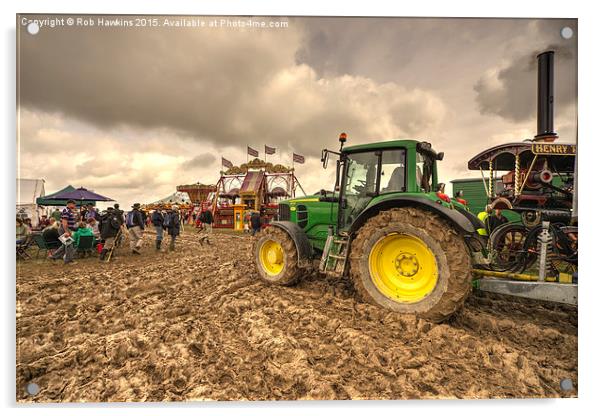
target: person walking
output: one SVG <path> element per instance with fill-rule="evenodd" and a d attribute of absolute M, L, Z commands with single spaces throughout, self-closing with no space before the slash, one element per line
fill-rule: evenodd
<path fill-rule="evenodd" d="M 155 247 L 156 251 L 160 251 L 163 237 L 163 230 L 164 216 L 161 212 L 160 209 L 156 209 L 151 216 L 151 220 L 152 224 L 155 228 L 156 232 L 156 242 Z"/>
<path fill-rule="evenodd" d="M 114 213 L 116 217 L 117 217 L 121 224 L 124 224 L 124 211 L 120 209 L 120 205 L 117 203 L 115 203 L 114 206 Z"/>
<path fill-rule="evenodd" d="M 143 232 L 145 227 L 144 218 L 140 210 L 140 203 L 136 203 L 132 206 L 132 210 L 127 214 L 126 219 L 126 225 L 130 238 L 130 247 L 133 254 L 140 255 L 140 249 L 142 245 Z"/>
<path fill-rule="evenodd" d="M 164 225 L 170 238 L 169 252 L 175 250 L 175 244 L 177 236 L 179 236 L 180 232 L 180 223 L 179 208 L 177 205 L 173 205 L 167 213 L 164 218 Z"/>
<path fill-rule="evenodd" d="M 211 209 L 208 209 L 202 213 L 202 222 L 204 223 L 204 227 L 207 234 L 212 234 L 212 225 L 214 220 L 213 217 Z"/>
<path fill-rule="evenodd" d="M 112 250 L 117 236 L 121 227 L 121 223 L 113 207 L 108 207 L 106 213 L 102 214 L 99 226 L 100 236 L 104 243 L 99 259 L 104 260 L 107 253 Z"/>
<path fill-rule="evenodd" d="M 251 214 L 251 218 L 250 219 L 252 231 L 251 232 L 251 236 L 255 236 L 256 233 L 260 232 L 261 226 L 261 217 L 259 212 L 254 210 Z"/>

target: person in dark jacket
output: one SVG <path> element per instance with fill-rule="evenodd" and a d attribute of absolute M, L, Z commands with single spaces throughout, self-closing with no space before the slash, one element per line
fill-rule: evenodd
<path fill-rule="evenodd" d="M 254 210 L 251 214 L 250 223 L 251 221 L 252 232 L 251 230 L 252 236 L 253 236 L 260 231 L 261 227 L 261 216 L 259 212 L 255 211 Z"/>
<path fill-rule="evenodd" d="M 170 252 L 175 250 L 175 242 L 177 237 L 180 233 L 180 224 L 179 207 L 174 204 L 164 217 L 164 225 L 166 228 L 168 234 L 171 238 L 169 248 Z"/>
<path fill-rule="evenodd" d="M 104 260 L 106 255 L 108 251 L 110 251 L 115 243 L 115 240 L 121 227 L 121 223 L 119 220 L 118 215 L 113 208 L 114 207 L 109 207 L 105 213 L 101 217 L 99 224 L 100 237 L 104 240 L 103 248 L 100 254 L 100 260 Z"/>
<path fill-rule="evenodd" d="M 211 234 L 212 232 L 213 217 L 211 209 L 206 209 L 202 214 L 201 220 L 202 220 L 205 229 L 208 234 Z"/>
<path fill-rule="evenodd" d="M 51 217 L 51 223 L 43 229 L 42 234 L 44 241 L 49 245 L 53 247 L 57 247 L 61 244 L 59 238 L 60 234 L 59 233 L 59 227 L 57 222 Z"/>
<path fill-rule="evenodd" d="M 151 214 L 151 220 L 152 224 L 155 228 L 156 232 L 156 251 L 160 251 L 163 237 L 163 230 L 164 216 L 158 208 Z"/>
<path fill-rule="evenodd" d="M 113 209 L 114 207 L 114 214 L 119 221 L 121 225 L 123 225 L 125 221 L 124 215 L 124 211 L 120 209 L 120 205 L 117 203 L 115 203 Z"/>
<path fill-rule="evenodd" d="M 126 226 L 128 230 L 130 238 L 130 246 L 132 253 L 137 255 L 141 254 L 140 249 L 142 245 L 143 233 L 145 226 L 145 222 L 144 217 L 140 209 L 140 203 L 135 203 L 132 207 L 132 211 L 129 212 L 126 217 Z"/>
<path fill-rule="evenodd" d="M 490 236 L 495 229 L 509 221 L 502 214 L 502 209 L 495 209 L 494 214 L 489 214 L 485 221 L 486 228 Z"/>

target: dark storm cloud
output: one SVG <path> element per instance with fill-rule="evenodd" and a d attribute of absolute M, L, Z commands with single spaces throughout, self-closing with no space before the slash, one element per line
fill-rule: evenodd
<path fill-rule="evenodd" d="M 337 137 L 341 129 L 371 139 L 417 134 L 426 126 L 436 125 L 444 114 L 444 107 L 434 94 L 414 88 L 376 83 L 368 78 L 355 77 L 321 78 L 309 66 L 295 63 L 295 55 L 302 42 L 303 25 L 296 19 L 288 30 L 274 31 L 179 29 L 60 28 L 42 30 L 36 37 L 21 32 L 19 68 L 21 103 L 24 107 L 50 112 L 56 112 L 105 128 L 127 125 L 145 129 L 165 128 L 198 141 L 223 146 L 262 142 L 318 156 L 320 149 L 311 143 L 318 138 Z"/>
<path fill-rule="evenodd" d="M 214 155 L 206 153 L 200 154 L 188 160 L 182 164 L 182 169 L 196 169 L 200 167 L 204 167 L 211 164 L 211 163 L 215 162 L 216 158 Z"/>
<path fill-rule="evenodd" d="M 447 97 L 447 104 L 464 111 L 474 96 L 481 114 L 496 114 L 512 122 L 525 121 L 534 116 L 536 79 L 534 56 L 547 49 L 556 49 L 556 98 L 558 112 L 575 105 L 577 91 L 576 82 L 577 21 L 573 19 L 453 19 L 431 18 L 381 19 L 317 18 L 308 21 L 304 44 L 296 54 L 297 61 L 311 65 L 320 74 L 347 74 L 368 76 L 381 82 L 391 81 L 436 90 L 441 93 L 459 87 L 468 87 L 464 91 L 456 90 Z M 573 27 L 575 36 L 568 40 L 560 38 L 561 27 Z"/>
<path fill-rule="evenodd" d="M 157 29 L 89 28 L 85 29 L 58 28 L 43 30 L 33 37 L 23 31 L 20 44 L 20 96 L 22 105 L 50 112 L 60 112 L 105 128 L 125 124 L 144 128 L 165 127 L 193 134 L 196 138 L 232 142 L 237 136 L 236 127 L 227 121 L 235 119 L 236 104 L 241 98 L 253 96 L 283 63 L 287 58 L 283 45 L 294 41 L 287 32 L 278 37 L 260 33 L 249 34 L 233 30 L 208 33 L 184 29 Z"/>
<path fill-rule="evenodd" d="M 576 69 L 574 63 L 575 57 L 571 49 L 558 45 L 548 45 L 547 47 L 533 51 L 525 55 L 520 56 L 503 68 L 479 79 L 474 88 L 477 94 L 476 99 L 481 113 L 497 115 L 518 122 L 527 120 L 535 116 L 536 110 L 537 78 L 537 55 L 543 51 L 548 50 L 555 50 L 555 108 L 560 112 L 566 108 L 574 106 L 576 98 Z"/>
<path fill-rule="evenodd" d="M 515 35 L 524 31 L 529 21 L 517 19 L 377 18 L 317 18 L 304 21 L 308 29 L 305 33 L 304 43 L 296 55 L 298 62 L 310 64 L 320 74 L 348 74 L 366 76 L 382 82 L 401 82 L 407 85 L 436 87 L 449 82 L 449 75 L 459 76 L 463 73 L 472 73 L 479 68 L 479 55 L 485 55 L 495 45 L 504 44 Z"/>
<path fill-rule="evenodd" d="M 555 66 L 554 71 L 555 83 L 554 100 L 556 112 L 559 114 L 568 109 L 572 110 L 576 109 L 577 91 L 577 27 L 576 20 L 550 20 L 546 21 L 537 21 L 529 39 L 525 39 L 525 43 L 519 51 L 515 52 L 510 60 L 497 68 L 492 68 L 475 83 L 476 101 L 481 114 L 488 114 L 497 115 L 514 122 L 526 121 L 536 116 L 537 78 L 537 55 L 542 52 L 551 50 L 555 52 Z M 575 35 L 570 40 L 560 38 L 560 30 L 567 25 L 574 29 Z"/>

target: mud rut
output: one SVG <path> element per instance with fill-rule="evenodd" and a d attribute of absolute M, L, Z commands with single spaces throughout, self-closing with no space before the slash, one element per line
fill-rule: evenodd
<path fill-rule="evenodd" d="M 332 279 L 314 275 L 307 277 L 296 287 L 267 286 L 257 280 L 251 257 L 251 237 L 221 234 L 212 238 L 213 246 L 201 246 L 193 233 L 184 234 L 177 252 L 156 254 L 150 244 L 155 235 L 146 235 L 143 256 L 135 257 L 124 251 L 109 265 L 88 258 L 75 265 L 68 266 L 43 260 L 18 263 L 17 285 L 17 401 L 139 401 L 456 398 L 561 397 L 577 395 L 577 314 L 574 308 L 504 298 L 483 294 L 470 296 L 465 307 L 447 324 L 434 325 L 419 319 L 388 313 L 375 306 L 355 302 L 352 285 L 345 279 Z M 25 386 L 33 381 L 41 387 L 38 395 L 31 397 L 25 393 Z M 564 378 L 572 379 L 576 390 L 563 393 L 559 383 Z"/>

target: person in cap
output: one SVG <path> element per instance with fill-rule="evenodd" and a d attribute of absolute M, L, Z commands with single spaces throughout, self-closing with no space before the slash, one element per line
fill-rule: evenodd
<path fill-rule="evenodd" d="M 121 223 L 123 225 L 125 220 L 124 219 L 124 211 L 120 209 L 120 205 L 117 203 L 115 203 L 113 209 L 114 207 L 115 212 L 114 212 L 120 221 L 120 225 Z"/>
<path fill-rule="evenodd" d="M 132 253 L 137 255 L 141 254 L 140 249 L 142 245 L 143 232 L 145 227 L 145 223 L 144 218 L 140 210 L 140 203 L 136 203 L 132 206 L 132 210 L 127 214 L 126 219 L 126 227 L 128 231 L 130 238 L 130 246 Z"/>
<path fill-rule="evenodd" d="M 100 254 L 100 261 L 104 260 L 107 253 L 113 250 L 113 247 L 116 243 L 116 238 L 121 227 L 121 224 L 113 207 L 108 207 L 105 213 L 101 215 L 98 226 L 100 234 L 100 238 L 104 241 L 102 250 Z"/>

